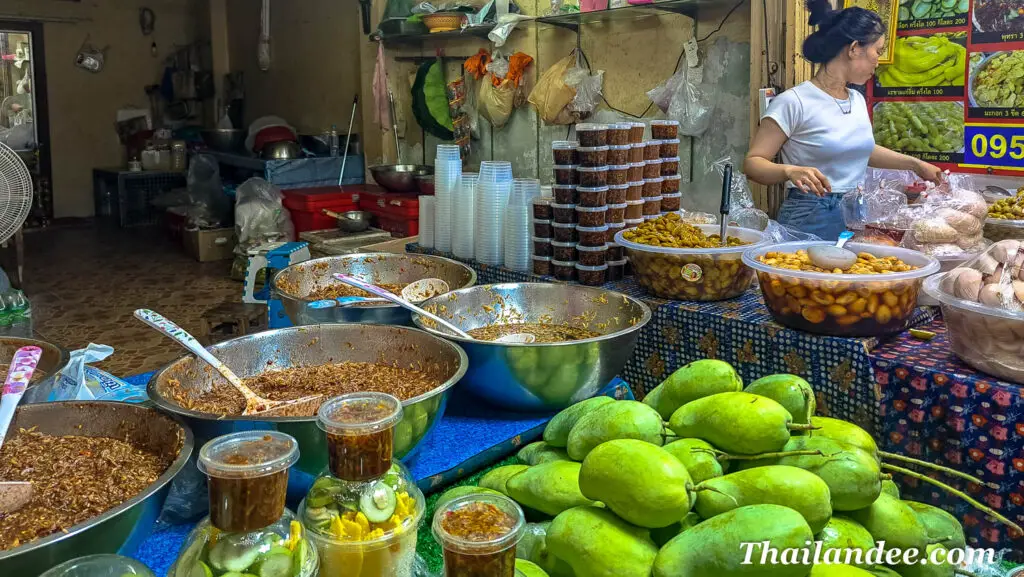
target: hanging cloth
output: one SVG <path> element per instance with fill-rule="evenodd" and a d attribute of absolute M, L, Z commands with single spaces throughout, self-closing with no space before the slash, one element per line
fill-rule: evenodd
<path fill-rule="evenodd" d="M 476 55 L 467 59 L 464 63 L 464 70 L 472 76 L 476 80 L 480 80 L 487 72 L 487 67 L 492 61 L 491 56 L 487 50 L 481 48 Z"/>
<path fill-rule="evenodd" d="M 372 83 L 374 106 L 374 120 L 385 130 L 393 125 L 392 119 L 390 117 L 390 110 L 388 98 L 387 76 L 385 66 L 385 59 L 383 46 L 383 42 L 378 42 L 378 46 L 373 79 Z"/>

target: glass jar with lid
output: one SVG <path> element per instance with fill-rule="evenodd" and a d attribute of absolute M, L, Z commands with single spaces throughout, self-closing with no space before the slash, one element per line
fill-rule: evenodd
<path fill-rule="evenodd" d="M 324 403 L 318 413 L 318 424 L 327 437 L 328 468 L 314 483 L 299 508 L 299 516 L 319 554 L 321 577 L 411 577 L 416 554 L 417 532 L 425 511 L 425 500 L 408 470 L 393 457 L 394 426 L 402 419 L 402 403 L 393 396 L 381 393 L 362 392 L 339 396 Z"/>
<path fill-rule="evenodd" d="M 200 449 L 198 467 L 208 478 L 210 514 L 191 532 L 168 577 L 234 577 L 251 574 L 263 577 L 312 577 L 317 574 L 318 558 L 315 549 L 307 539 L 302 526 L 285 506 L 289 468 L 298 460 L 298 443 L 293 437 L 276 431 L 245 431 L 214 438 Z"/>

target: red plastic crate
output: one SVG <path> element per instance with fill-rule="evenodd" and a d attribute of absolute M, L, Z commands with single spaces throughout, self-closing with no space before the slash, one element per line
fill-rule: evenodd
<path fill-rule="evenodd" d="M 406 219 L 395 219 L 377 216 L 377 227 L 387 232 L 391 233 L 394 238 L 404 238 L 418 235 L 418 214 L 416 218 Z"/>
<path fill-rule="evenodd" d="M 404 220 L 410 218 L 418 220 L 419 209 L 418 194 L 398 194 L 385 192 L 367 191 L 359 194 L 359 206 L 361 210 L 370 212 L 381 218 L 396 220 Z"/>
<path fill-rule="evenodd" d="M 297 234 L 302 232 L 335 228 L 337 224 L 337 220 L 322 213 L 323 208 L 329 210 L 340 213 L 359 209 L 359 199 L 361 192 L 347 190 L 343 191 L 340 187 L 319 187 L 288 190 L 283 191 L 284 197 L 283 204 L 289 211 Z"/>

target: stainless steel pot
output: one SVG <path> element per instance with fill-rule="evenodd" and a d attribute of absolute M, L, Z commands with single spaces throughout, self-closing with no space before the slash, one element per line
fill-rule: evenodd
<path fill-rule="evenodd" d="M 187 463 L 194 447 L 193 433 L 175 417 L 135 404 L 96 401 L 84 402 L 68 401 L 19 406 L 11 425 L 12 429 L 36 427 L 38 431 L 53 435 L 75 435 L 127 438 L 136 445 L 174 458 L 165 473 L 138 495 L 98 516 L 71 527 L 65 532 L 59 532 L 0 553 L 0 574 L 12 576 L 35 575 L 68 560 L 95 553 L 115 553 L 132 556 L 148 535 L 161 511 L 170 482 Z"/>
<path fill-rule="evenodd" d="M 525 412 L 556 411 L 595 395 L 618 375 L 632 355 L 641 329 L 651 318 L 652 312 L 643 302 L 621 293 L 577 285 L 546 283 L 510 283 L 478 286 L 452 292 L 426 301 L 421 307 L 466 331 L 497 324 L 536 323 L 573 326 L 600 333 L 596 338 L 558 343 L 508 344 L 451 337 L 435 328 L 432 322 L 415 314 L 412 321 L 419 327 L 457 343 L 464 348 L 469 358 L 469 368 L 460 386 L 494 405 L 508 410 Z"/>
<path fill-rule="evenodd" d="M 415 367 L 434 376 L 441 383 L 428 393 L 403 401 L 404 414 L 394 432 L 394 455 L 399 458 L 409 458 L 444 413 L 450 388 L 464 376 L 467 364 L 466 354 L 459 346 L 414 328 L 360 324 L 327 324 L 272 330 L 232 339 L 212 346 L 210 350 L 242 378 L 258 375 L 272 366 L 276 368 L 317 365 L 347 361 L 396 364 L 401 367 Z M 161 409 L 181 416 L 192 428 L 200 444 L 217 436 L 240 430 L 276 429 L 295 437 L 299 443 L 300 457 L 295 469 L 315 476 L 323 470 L 327 462 L 326 438 L 317 425 L 315 417 L 218 416 L 182 408 L 165 394 L 169 379 L 176 379 L 187 388 L 201 391 L 224 379 L 220 375 L 192 356 L 181 357 L 153 375 L 147 388 L 150 399 Z"/>

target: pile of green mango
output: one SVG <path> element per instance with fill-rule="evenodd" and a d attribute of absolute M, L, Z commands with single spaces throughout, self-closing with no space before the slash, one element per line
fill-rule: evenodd
<path fill-rule="evenodd" d="M 963 529 L 955 517 L 935 507 L 900 499 L 898 488 L 882 472 L 880 454 L 872 436 L 854 424 L 815 415 L 815 394 L 809 383 L 796 375 L 771 375 L 746 385 L 730 364 L 716 360 L 699 360 L 679 369 L 639 402 L 599 397 L 582 401 L 558 413 L 545 428 L 542 440 L 523 447 L 517 455 L 523 464 L 502 466 L 487 473 L 476 488 L 458 487 L 451 492 L 498 491 L 520 503 L 528 520 L 526 536 L 516 549 L 524 574 L 557 577 L 719 577 L 725 575 L 768 577 L 849 577 L 896 574 L 905 577 L 952 577 L 952 565 L 869 566 L 867 560 L 839 556 L 848 549 L 866 552 L 884 539 L 887 547 L 915 548 L 919 553 L 965 546 Z M 743 543 L 769 543 L 778 550 L 808 548 L 813 559 L 814 541 L 822 541 L 819 563 L 762 564 L 760 548 L 754 547 L 748 564 Z"/>

